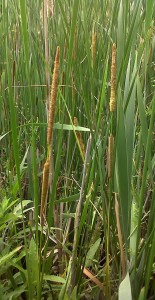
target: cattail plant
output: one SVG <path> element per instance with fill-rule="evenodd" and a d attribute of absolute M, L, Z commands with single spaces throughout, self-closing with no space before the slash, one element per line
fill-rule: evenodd
<path fill-rule="evenodd" d="M 96 46 L 97 36 L 95 31 L 93 27 L 92 36 L 92 44 L 91 48 L 92 60 L 92 67 L 94 67 L 96 54 Z"/>
<path fill-rule="evenodd" d="M 47 143 L 49 147 L 51 145 L 53 132 L 54 120 L 56 105 L 56 101 L 58 85 L 58 79 L 59 63 L 60 53 L 60 49 L 61 48 L 57 47 L 55 59 L 54 64 L 54 69 L 53 73 L 52 84 L 51 97 L 49 107 L 48 121 L 47 136 Z"/>
<path fill-rule="evenodd" d="M 52 87 L 50 103 L 49 110 L 48 120 L 47 137 L 47 143 L 49 149 L 50 147 L 52 142 L 52 138 L 54 121 L 55 109 L 56 105 L 56 101 L 58 82 L 58 75 L 59 63 L 60 49 L 61 48 L 57 47 L 56 55 L 55 58 L 53 76 L 52 83 Z M 46 161 L 44 165 L 43 174 L 42 188 L 41 201 L 41 213 L 40 211 L 41 225 L 43 226 L 45 221 L 46 207 L 48 190 L 49 180 L 50 167 L 51 153 L 51 148 Z"/>
<path fill-rule="evenodd" d="M 111 73 L 111 87 L 110 104 L 110 112 L 114 112 L 116 108 L 116 90 L 115 92 L 116 84 L 116 44 L 114 43 L 112 47 L 112 56 Z"/>
<path fill-rule="evenodd" d="M 110 109 L 110 113 L 113 113 L 116 109 L 116 90 L 115 92 L 116 86 L 116 46 L 115 42 L 112 46 L 112 56 L 111 73 L 111 86 L 110 101 L 110 105 L 109 103 Z M 112 176 L 113 161 L 114 153 L 114 144 L 113 127 L 113 123 L 112 121 L 111 135 L 110 133 L 108 144 L 108 177 L 111 178 Z M 113 115 L 111 115 L 111 120 L 113 119 Z"/>

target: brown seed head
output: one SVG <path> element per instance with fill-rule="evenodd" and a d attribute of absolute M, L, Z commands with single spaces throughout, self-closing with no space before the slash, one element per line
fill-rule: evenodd
<path fill-rule="evenodd" d="M 111 87 L 110 104 L 110 112 L 114 112 L 116 108 L 116 98 L 115 94 L 116 82 L 116 44 L 114 43 L 112 47 L 112 56 L 111 73 Z"/>
<path fill-rule="evenodd" d="M 47 136 L 47 144 L 50 145 L 51 145 L 52 138 L 53 132 L 54 120 L 56 104 L 57 91 L 58 87 L 58 81 L 59 63 L 60 53 L 60 49 L 58 46 L 57 49 L 54 64 L 54 68 L 52 82 L 51 96 L 50 100 L 49 109 L 48 121 Z"/>
<path fill-rule="evenodd" d="M 96 50 L 96 42 L 97 38 L 96 31 L 95 33 L 93 29 L 92 36 L 92 46 L 91 48 L 92 52 L 91 50 L 92 56 L 92 66 L 94 67 L 95 62 Z"/>

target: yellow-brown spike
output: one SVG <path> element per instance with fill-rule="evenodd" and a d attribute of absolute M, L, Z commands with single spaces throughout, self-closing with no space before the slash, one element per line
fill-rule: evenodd
<path fill-rule="evenodd" d="M 47 159 L 44 165 L 43 174 L 42 186 L 41 199 L 41 203 L 40 218 L 41 226 L 44 226 L 45 220 L 46 209 L 47 197 L 48 190 L 49 176 L 49 170 L 50 164 L 49 159 Z"/>
<path fill-rule="evenodd" d="M 111 178 L 112 176 L 113 161 L 114 151 L 114 138 L 112 134 L 110 134 L 108 144 L 108 177 Z"/>
<path fill-rule="evenodd" d="M 48 122 L 47 135 L 47 144 L 50 145 L 51 145 L 52 137 L 53 133 L 54 119 L 55 115 L 56 101 L 58 85 L 58 79 L 59 65 L 60 53 L 60 49 L 58 46 L 57 49 L 54 64 L 54 68 L 52 82 L 51 96 L 49 106 Z"/>
<path fill-rule="evenodd" d="M 96 49 L 96 44 L 97 36 L 95 31 L 93 29 L 92 36 L 92 45 L 91 49 L 92 57 L 92 67 L 94 67 L 95 63 Z"/>
<path fill-rule="evenodd" d="M 114 43 L 112 47 L 112 56 L 111 73 L 111 87 L 110 104 L 110 112 L 114 112 L 116 108 L 116 97 L 115 92 L 116 94 L 115 88 L 116 90 L 116 44 Z"/>

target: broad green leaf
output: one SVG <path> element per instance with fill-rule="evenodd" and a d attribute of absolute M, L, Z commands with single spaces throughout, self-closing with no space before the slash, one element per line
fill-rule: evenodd
<path fill-rule="evenodd" d="M 28 255 L 28 266 L 31 278 L 31 284 L 37 285 L 36 284 L 38 283 L 39 277 L 39 262 L 37 248 L 36 244 L 33 237 L 32 236 L 30 243 Z"/>
<path fill-rule="evenodd" d="M 131 207 L 131 225 L 130 242 L 130 254 L 131 262 L 134 263 L 134 259 L 136 250 L 136 246 L 137 232 L 138 218 L 137 220 L 138 214 L 138 206 L 137 201 L 134 200 L 136 199 L 133 199 Z"/>
<path fill-rule="evenodd" d="M 122 282 L 121 283 L 119 287 L 119 295 L 118 299 L 121 300 L 132 300 L 131 287 L 129 273 L 127 272 L 126 276 Z"/>
<path fill-rule="evenodd" d="M 132 89 L 131 94 L 127 107 L 125 117 L 125 122 L 126 136 L 127 150 L 127 154 L 128 172 L 129 190 L 129 200 L 131 200 L 131 188 L 132 170 L 133 156 L 134 148 L 134 144 L 135 126 L 134 120 L 135 118 L 135 110 L 136 92 L 136 80 L 135 82 Z M 135 59 L 133 71 L 131 77 L 131 84 L 135 76 L 137 69 L 137 58 L 135 55 Z M 131 207 L 129 202 L 129 209 Z"/>
<path fill-rule="evenodd" d="M 85 266 L 86 268 L 90 266 L 92 263 L 92 261 L 100 245 L 101 239 L 100 237 L 90 248 L 87 254 L 86 259 Z"/>
<path fill-rule="evenodd" d="M 119 108 L 118 118 L 117 137 L 116 144 L 117 162 L 116 169 L 118 182 L 120 201 L 120 207 L 121 213 L 120 213 L 122 221 L 124 239 L 127 241 L 129 226 L 129 209 L 130 205 L 129 200 L 129 178 L 128 167 L 127 146 L 126 134 L 125 125 L 125 121 L 123 108 L 122 99 L 119 102 L 118 110 Z"/>

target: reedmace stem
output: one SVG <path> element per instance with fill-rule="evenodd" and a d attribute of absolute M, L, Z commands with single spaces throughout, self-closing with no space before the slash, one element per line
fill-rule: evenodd
<path fill-rule="evenodd" d="M 47 159 L 44 165 L 43 174 L 42 186 L 41 201 L 41 207 L 40 216 L 41 222 L 41 226 L 44 226 L 45 220 L 46 208 L 47 196 L 48 190 L 49 174 L 49 168 L 50 164 L 49 159 Z"/>
<path fill-rule="evenodd" d="M 108 150 L 108 177 L 111 178 L 112 176 L 113 160 L 114 152 L 113 154 L 114 150 L 114 138 L 112 134 L 111 133 L 109 137 Z"/>
<path fill-rule="evenodd" d="M 77 131 L 76 133 L 79 144 L 83 155 L 84 158 L 85 156 L 85 146 L 83 141 L 82 136 L 80 131 Z M 74 126 L 78 126 L 77 119 L 75 116 L 73 122 Z"/>

